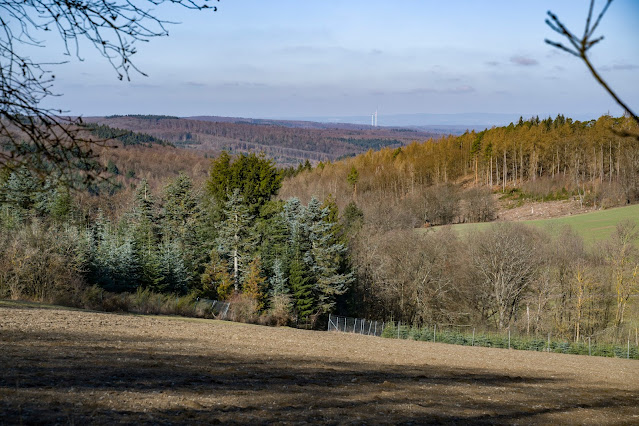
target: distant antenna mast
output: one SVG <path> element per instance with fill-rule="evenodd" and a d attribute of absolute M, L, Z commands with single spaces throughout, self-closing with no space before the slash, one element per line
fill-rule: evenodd
<path fill-rule="evenodd" d="M 374 128 L 375 124 L 375 113 L 374 113 L 372 114 L 371 115 L 371 126 L 373 126 Z"/>
<path fill-rule="evenodd" d="M 374 127 L 377 127 L 378 125 L 378 108 L 376 108 L 374 115 Z"/>

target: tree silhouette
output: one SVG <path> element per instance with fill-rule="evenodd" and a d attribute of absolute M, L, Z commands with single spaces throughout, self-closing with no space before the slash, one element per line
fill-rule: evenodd
<path fill-rule="evenodd" d="M 136 42 L 147 42 L 153 37 L 168 36 L 167 25 L 173 23 L 156 17 L 152 8 L 167 3 L 197 10 L 208 9 L 208 0 L 147 0 L 136 2 L 125 0 L 28 0 L 20 1 L 0 0 L 0 166 L 13 170 L 23 165 L 42 175 L 55 172 L 64 179 L 79 169 L 85 178 L 95 177 L 99 171 L 91 141 L 82 131 L 81 118 L 63 117 L 64 111 L 41 106 L 44 99 L 55 95 L 52 90 L 55 77 L 47 68 L 53 63 L 40 62 L 31 58 L 24 50 L 33 47 L 46 47 L 40 37 L 45 32 L 57 32 L 65 47 L 64 55 L 82 60 L 80 44 L 87 41 L 110 63 L 120 80 L 129 79 L 132 71 L 145 75 L 131 60 L 137 51 Z"/>
<path fill-rule="evenodd" d="M 570 44 L 570 47 L 558 42 L 545 39 L 546 43 L 582 59 L 595 79 L 612 97 L 624 110 L 628 114 L 639 124 L 639 117 L 630 108 L 627 104 L 623 102 L 598 73 L 588 57 L 588 51 L 595 45 L 604 39 L 605 36 L 595 37 L 594 33 L 613 1 L 614 0 L 608 0 L 595 20 L 593 20 L 594 13 L 595 0 L 591 0 L 583 36 L 579 37 L 569 30 L 560 20 L 557 16 L 550 11 L 547 12 L 550 19 L 546 19 L 546 24 L 553 30 L 567 39 Z M 621 131 L 617 131 L 623 136 L 631 136 L 636 137 L 639 141 L 639 135 Z"/>

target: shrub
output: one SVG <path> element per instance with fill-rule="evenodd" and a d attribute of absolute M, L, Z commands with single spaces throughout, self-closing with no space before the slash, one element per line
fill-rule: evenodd
<path fill-rule="evenodd" d="M 270 309 L 260 317 L 260 323 L 265 325 L 278 326 L 285 326 L 290 324 L 292 320 L 291 313 L 291 298 L 287 295 L 281 294 L 270 297 Z"/>
<path fill-rule="evenodd" d="M 0 253 L 0 296 L 15 299 L 22 299 L 46 302 L 62 302 L 66 304 L 78 303 L 77 297 L 86 286 L 82 277 L 82 257 L 80 252 L 78 235 L 72 227 L 66 229 L 47 225 L 35 219 L 31 224 L 13 232 L 5 230 L 0 231 L 3 249 Z"/>
<path fill-rule="evenodd" d="M 257 300 L 245 294 L 235 294 L 230 300 L 230 306 L 228 314 L 228 319 L 232 321 L 250 323 L 256 323 L 259 317 L 258 313 L 259 311 L 259 304 Z"/>

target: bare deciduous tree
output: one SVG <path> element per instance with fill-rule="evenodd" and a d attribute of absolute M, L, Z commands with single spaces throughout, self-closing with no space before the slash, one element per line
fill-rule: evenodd
<path fill-rule="evenodd" d="M 489 230 L 475 234 L 471 239 L 469 248 L 472 264 L 478 276 L 478 302 L 484 304 L 484 314 L 488 317 L 494 317 L 499 329 L 507 328 L 513 319 L 521 301 L 537 273 L 542 259 L 538 252 L 536 242 L 538 238 L 535 232 L 531 229 L 521 225 L 504 223 L 492 226 Z"/>
<path fill-rule="evenodd" d="M 125 0 L 26 0 L 22 1 L 0 0 L 0 166 L 13 169 L 23 166 L 43 174 L 55 169 L 64 177 L 77 169 L 96 172 L 91 142 L 82 134 L 82 119 L 63 117 L 64 111 L 44 107 L 42 103 L 47 97 L 54 96 L 53 87 L 55 76 L 48 70 L 51 64 L 35 60 L 24 50 L 31 47 L 46 47 L 41 38 L 45 31 L 57 32 L 65 47 L 63 54 L 81 59 L 80 44 L 87 40 L 113 67 L 119 79 L 128 78 L 132 71 L 145 75 L 131 60 L 137 50 L 136 42 L 145 42 L 152 38 L 169 35 L 166 27 L 170 22 L 158 18 L 154 13 L 153 7 L 168 3 L 199 10 L 208 8 L 207 0 L 147 0 L 136 2 Z"/>

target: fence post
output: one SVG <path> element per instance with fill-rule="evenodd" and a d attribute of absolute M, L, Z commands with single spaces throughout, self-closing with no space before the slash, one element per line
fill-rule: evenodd
<path fill-rule="evenodd" d="M 345 317 L 344 322 L 344 332 L 347 332 L 347 317 Z"/>
<path fill-rule="evenodd" d="M 331 318 L 331 314 L 329 312 L 329 319 L 327 327 L 327 331 L 330 331 Z"/>
<path fill-rule="evenodd" d="M 589 352 L 589 356 L 591 356 L 591 337 L 588 337 L 589 342 L 588 346 Z"/>
<path fill-rule="evenodd" d="M 356 331 L 357 319 L 356 317 L 355 320 L 353 328 L 353 333 L 357 332 Z"/>
<path fill-rule="evenodd" d="M 627 359 L 629 359 L 630 351 L 630 339 L 628 339 L 627 352 Z"/>
<path fill-rule="evenodd" d="M 436 342 L 436 324 L 434 325 L 433 338 L 433 342 Z"/>
<path fill-rule="evenodd" d="M 511 331 L 509 327 L 508 332 L 508 349 L 511 349 Z"/>
<path fill-rule="evenodd" d="M 374 335 L 376 335 L 377 323 L 377 321 L 375 321 Z"/>
<path fill-rule="evenodd" d="M 475 332 L 475 328 L 473 328 L 472 340 L 471 345 L 472 346 L 474 346 Z"/>
<path fill-rule="evenodd" d="M 550 352 L 550 333 L 548 333 L 548 339 L 547 348 L 547 352 Z"/>
<path fill-rule="evenodd" d="M 398 321 L 397 330 L 397 338 L 400 339 L 400 331 L 401 323 L 402 322 Z"/>

